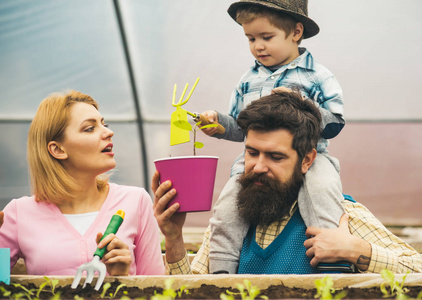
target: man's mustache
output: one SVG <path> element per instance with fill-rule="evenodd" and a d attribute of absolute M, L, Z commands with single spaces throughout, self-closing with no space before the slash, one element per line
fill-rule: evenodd
<path fill-rule="evenodd" d="M 274 179 L 269 177 L 264 173 L 252 173 L 254 172 L 245 174 L 244 178 L 244 182 L 248 184 L 258 182 L 264 185 L 271 185 L 271 184 L 274 180 Z"/>

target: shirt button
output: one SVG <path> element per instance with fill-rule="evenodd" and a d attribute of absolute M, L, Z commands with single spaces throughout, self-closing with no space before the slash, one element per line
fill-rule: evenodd
<path fill-rule="evenodd" d="M 274 80 L 275 77 L 273 76 L 269 77 L 272 79 L 270 80 Z"/>
<path fill-rule="evenodd" d="M 291 66 L 295 67 L 297 65 L 294 63 L 292 63 Z"/>

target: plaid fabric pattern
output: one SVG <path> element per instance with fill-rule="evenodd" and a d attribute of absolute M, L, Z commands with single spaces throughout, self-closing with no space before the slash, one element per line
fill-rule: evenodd
<path fill-rule="evenodd" d="M 352 234 L 365 240 L 371 244 L 372 248 L 371 261 L 367 271 L 369 273 L 379 273 L 382 269 L 386 268 L 395 273 L 418 272 L 422 272 L 422 255 L 402 240 L 393 234 L 363 205 L 359 203 L 355 203 L 345 200 L 343 203 L 345 210 L 349 215 L 349 229 Z M 179 262 L 173 264 L 169 264 L 170 274 L 209 274 L 208 264 L 210 227 L 209 226 L 204 236 L 203 244 L 192 262 L 192 268 L 190 268 L 187 256 Z M 295 203 L 290 212 L 289 216 L 266 227 L 257 228 L 256 241 L 263 248 L 267 247 L 278 235 L 284 228 L 297 206 Z"/>
<path fill-rule="evenodd" d="M 281 86 L 293 89 L 298 88 L 304 97 L 312 100 L 319 109 L 323 119 L 322 126 L 324 131 L 318 145 L 317 152 L 323 152 L 328 145 L 327 140 L 337 135 L 341 130 L 345 123 L 343 117 L 344 108 L 343 105 L 343 93 L 339 83 L 331 72 L 321 65 L 315 62 L 310 52 L 304 48 L 299 48 L 300 56 L 288 64 L 282 66 L 273 72 L 257 61 L 241 78 L 231 96 L 228 114 L 236 120 L 240 112 L 252 102 L 264 96 L 270 95 L 273 89 Z"/>

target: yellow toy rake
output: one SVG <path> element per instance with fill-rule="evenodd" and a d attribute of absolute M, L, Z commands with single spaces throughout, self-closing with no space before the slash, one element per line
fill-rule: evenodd
<path fill-rule="evenodd" d="M 171 115 L 171 120 L 170 145 L 175 145 L 188 142 L 190 141 L 190 137 L 189 132 L 192 128 L 188 121 L 187 116 L 188 114 L 193 117 L 195 122 L 200 122 L 201 126 L 207 125 L 212 123 L 206 118 L 198 113 L 192 113 L 180 107 L 185 104 L 189 101 L 189 100 L 195 88 L 199 81 L 199 76 L 195 82 L 186 99 L 184 101 L 183 99 L 186 93 L 188 86 L 187 82 L 185 86 L 181 96 L 177 103 L 175 102 L 176 96 L 177 86 L 175 83 L 174 86 L 172 104 L 177 109 Z M 220 134 L 224 133 L 225 131 L 224 127 L 220 124 L 218 124 L 217 129 L 217 133 Z"/>

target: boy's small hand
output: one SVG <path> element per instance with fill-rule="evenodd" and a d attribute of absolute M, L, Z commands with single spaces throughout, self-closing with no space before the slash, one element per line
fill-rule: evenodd
<path fill-rule="evenodd" d="M 292 90 L 286 87 L 282 86 L 280 87 L 274 88 L 271 92 L 271 94 L 273 94 L 281 92 L 292 92 Z"/>
<path fill-rule="evenodd" d="M 212 110 L 209 110 L 202 113 L 200 114 L 203 116 L 208 119 L 210 123 L 215 124 L 213 123 L 218 123 L 218 115 L 216 111 Z M 215 127 L 209 127 L 211 128 L 207 128 L 201 129 L 205 134 L 211 136 L 217 133 L 217 128 Z"/>

